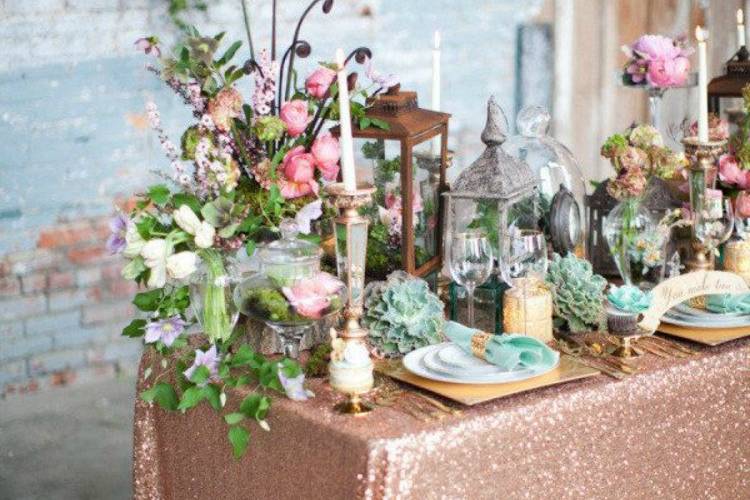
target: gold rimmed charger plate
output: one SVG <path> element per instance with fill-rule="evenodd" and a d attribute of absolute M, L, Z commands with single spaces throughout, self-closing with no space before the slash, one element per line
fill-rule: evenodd
<path fill-rule="evenodd" d="M 589 377 L 600 374 L 598 370 L 583 365 L 566 355 L 561 355 L 558 367 L 548 373 L 524 380 L 497 384 L 470 385 L 436 381 L 424 378 L 414 374 L 405 369 L 400 359 L 384 360 L 375 364 L 375 371 L 395 379 L 426 390 L 465 405 L 473 405 L 531 390 L 564 383 Z"/>
<path fill-rule="evenodd" d="M 705 329 L 707 328 L 695 328 L 675 325 L 662 322 L 657 331 L 671 336 L 689 340 L 698 343 L 710 346 L 715 346 L 744 337 L 750 336 L 750 326 L 727 328 Z"/>

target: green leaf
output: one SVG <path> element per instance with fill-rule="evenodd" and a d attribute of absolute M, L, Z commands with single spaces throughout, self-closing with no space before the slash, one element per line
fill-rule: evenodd
<path fill-rule="evenodd" d="M 162 289 L 156 289 L 139 293 L 137 293 L 132 302 L 139 310 L 148 312 L 157 310 L 158 308 L 162 293 Z"/>
<path fill-rule="evenodd" d="M 253 240 L 250 240 L 250 239 L 246 241 L 245 248 L 246 254 L 251 257 L 254 253 L 256 248 L 256 242 Z"/>
<path fill-rule="evenodd" d="M 245 118 L 245 120 L 247 124 L 251 124 L 252 123 L 253 113 L 252 107 L 248 104 L 244 104 L 243 103 L 242 108 Z"/>
<path fill-rule="evenodd" d="M 252 348 L 246 344 L 243 344 L 238 350 L 231 358 L 231 367 L 237 367 L 246 364 L 253 360 L 255 354 Z"/>
<path fill-rule="evenodd" d="M 183 205 L 186 205 L 193 210 L 196 215 L 201 215 L 201 205 L 199 199 L 195 196 L 191 194 L 185 193 L 178 193 L 172 196 L 172 201 L 175 207 L 178 208 Z"/>
<path fill-rule="evenodd" d="M 225 422 L 230 425 L 234 425 L 237 424 L 243 420 L 244 420 L 245 416 L 241 413 L 231 413 L 224 416 L 224 418 Z"/>
<path fill-rule="evenodd" d="M 220 66 L 228 62 L 235 54 L 242 44 L 242 41 L 235 41 L 224 53 L 216 63 L 219 67 Z"/>
<path fill-rule="evenodd" d="M 284 375 L 288 378 L 294 378 L 298 376 L 303 372 L 300 366 L 296 361 L 286 358 L 279 362 L 279 369 L 283 371 Z"/>
<path fill-rule="evenodd" d="M 246 451 L 250 436 L 249 432 L 243 426 L 233 426 L 229 428 L 228 434 L 228 438 L 233 447 L 233 452 L 236 459 L 242 458 Z"/>
<path fill-rule="evenodd" d="M 170 196 L 170 192 L 168 187 L 164 185 L 160 184 L 161 185 L 154 185 L 149 188 L 147 193 L 150 199 L 157 205 L 161 207 L 165 205 L 169 200 Z"/>
<path fill-rule="evenodd" d="M 228 225 L 222 228 L 218 231 L 218 235 L 222 238 L 228 238 L 232 237 L 235 233 L 240 224 L 241 223 L 236 223 Z"/>
<path fill-rule="evenodd" d="M 201 384 L 207 381 L 210 375 L 210 371 L 208 367 L 204 365 L 201 365 L 195 370 L 190 378 L 191 381 L 196 384 Z"/>
<path fill-rule="evenodd" d="M 199 403 L 205 398 L 205 394 L 202 387 L 192 386 L 187 389 L 183 394 L 178 406 L 178 409 L 184 413 L 187 410 L 194 407 Z"/>
<path fill-rule="evenodd" d="M 143 336 L 145 332 L 144 328 L 148 321 L 141 319 L 135 319 L 127 326 L 122 330 L 122 335 L 131 338 L 135 338 Z"/>
<path fill-rule="evenodd" d="M 155 402 L 164 409 L 172 411 L 176 410 L 178 405 L 178 399 L 176 394 L 171 385 L 165 382 L 159 382 L 149 389 L 141 393 L 141 398 L 147 402 Z"/>
<path fill-rule="evenodd" d="M 121 272 L 121 276 L 126 279 L 130 280 L 134 280 L 138 278 L 147 268 L 144 260 L 142 256 L 138 255 L 132 260 L 124 266 Z"/>
<path fill-rule="evenodd" d="M 388 130 L 390 129 L 390 125 L 385 121 L 377 118 L 369 118 L 371 125 L 375 127 L 379 128 L 383 130 Z"/>
<path fill-rule="evenodd" d="M 359 120 L 359 127 L 360 129 L 364 129 L 368 128 L 371 124 L 371 119 L 367 118 L 368 117 L 364 117 Z"/>
<path fill-rule="evenodd" d="M 136 223 L 136 228 L 140 236 L 144 239 L 150 239 L 152 235 L 152 231 L 157 224 L 157 220 L 150 216 L 144 216 L 141 220 Z"/>
<path fill-rule="evenodd" d="M 217 411 L 221 410 L 222 407 L 220 395 L 220 391 L 218 387 L 212 384 L 207 384 L 203 389 L 203 393 L 205 397 L 208 401 L 212 408 Z"/>
<path fill-rule="evenodd" d="M 249 418 L 252 418 L 256 420 L 263 420 L 267 414 L 270 407 L 270 398 L 257 394 L 249 394 L 243 401 L 240 406 L 240 411 Z"/>

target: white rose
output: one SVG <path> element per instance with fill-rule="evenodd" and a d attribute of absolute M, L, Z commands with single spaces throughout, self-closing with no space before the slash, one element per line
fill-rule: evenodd
<path fill-rule="evenodd" d="M 141 255 L 144 259 L 145 265 L 151 270 L 149 279 L 147 285 L 152 288 L 162 288 L 166 283 L 166 269 L 168 250 L 167 242 L 163 239 L 154 239 L 145 243 L 141 250 Z"/>
<path fill-rule="evenodd" d="M 145 243 L 145 242 L 138 232 L 134 222 L 130 221 L 127 226 L 125 238 L 126 243 L 126 247 L 123 252 L 124 256 L 132 259 L 139 255 Z"/>
<path fill-rule="evenodd" d="M 186 278 L 196 271 L 197 261 L 197 255 L 193 252 L 187 251 L 183 251 L 167 257 L 166 262 L 166 269 L 170 277 L 177 279 L 184 279 Z"/>
<path fill-rule="evenodd" d="M 181 205 L 178 209 L 173 212 L 173 219 L 178 226 L 186 232 L 192 235 L 195 235 L 201 225 L 201 222 L 194 212 L 186 205 Z"/>
<path fill-rule="evenodd" d="M 213 226 L 206 222 L 202 222 L 195 233 L 195 244 L 200 248 L 209 248 L 213 246 L 214 238 L 215 234 L 215 230 Z"/>

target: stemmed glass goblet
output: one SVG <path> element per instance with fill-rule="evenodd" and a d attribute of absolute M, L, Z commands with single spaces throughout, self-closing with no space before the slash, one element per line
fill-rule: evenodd
<path fill-rule="evenodd" d="M 531 230 L 521 230 L 512 227 L 503 239 L 500 262 L 500 269 L 502 278 L 509 286 L 514 287 L 520 286 L 523 298 L 524 322 L 527 317 L 527 293 L 530 285 L 543 280 L 548 268 L 547 246 L 545 236 L 541 231 Z"/>
<path fill-rule="evenodd" d="M 463 232 L 455 233 L 452 238 L 449 255 L 449 267 L 451 275 L 454 281 L 465 288 L 467 292 L 468 314 L 468 326 L 473 328 L 475 324 L 474 305 L 474 294 L 476 287 L 480 286 L 490 277 L 493 267 L 493 258 L 491 245 L 486 234 L 478 230 L 470 230 Z"/>

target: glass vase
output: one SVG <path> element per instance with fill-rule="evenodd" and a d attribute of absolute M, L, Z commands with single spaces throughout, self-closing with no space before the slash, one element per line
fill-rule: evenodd
<path fill-rule="evenodd" d="M 207 249 L 200 252 L 201 263 L 196 271 L 192 276 L 189 286 L 191 305 L 193 311 L 204 333 L 212 343 L 219 341 L 223 342 L 229 339 L 238 320 L 239 311 L 233 300 L 233 291 L 239 281 L 240 275 L 234 262 L 217 250 Z"/>
<path fill-rule="evenodd" d="M 663 232 L 659 231 L 658 223 L 645 205 L 643 197 L 634 197 L 622 200 L 614 207 L 607 217 L 603 225 L 604 235 L 617 268 L 625 284 L 642 288 L 650 288 L 663 279 L 665 246 L 666 240 Z"/>

